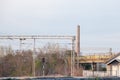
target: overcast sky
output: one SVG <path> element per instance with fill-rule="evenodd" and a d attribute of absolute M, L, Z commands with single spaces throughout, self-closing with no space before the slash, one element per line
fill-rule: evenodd
<path fill-rule="evenodd" d="M 116 49 L 114 48 L 119 48 L 116 50 L 120 51 L 120 0 L 0 0 L 0 34 L 2 35 L 6 35 L 11 34 L 11 35 L 15 34 L 19 35 L 23 34 L 28 35 L 34 34 L 35 36 L 36 34 L 43 35 L 75 35 L 76 33 L 76 26 L 79 24 L 81 27 L 81 47 L 103 47 L 108 48 L 110 47 Z"/>

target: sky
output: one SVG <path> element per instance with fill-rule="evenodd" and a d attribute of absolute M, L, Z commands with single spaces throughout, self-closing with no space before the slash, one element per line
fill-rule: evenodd
<path fill-rule="evenodd" d="M 120 0 L 0 0 L 0 35 L 76 35 L 76 31 L 77 25 L 80 25 L 81 37 L 81 47 L 92 47 L 109 48 L 113 48 L 114 51 L 120 52 L 120 45 L 119 47 L 120 41 Z"/>

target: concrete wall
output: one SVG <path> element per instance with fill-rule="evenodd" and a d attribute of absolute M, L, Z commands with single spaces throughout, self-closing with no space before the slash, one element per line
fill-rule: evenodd
<path fill-rule="evenodd" d="M 83 77 L 94 77 L 92 76 L 97 77 L 105 77 L 110 75 L 106 72 L 108 71 L 96 71 L 92 72 L 94 71 L 84 70 L 83 73 Z"/>
<path fill-rule="evenodd" d="M 107 65 L 107 73 L 111 76 L 116 76 L 120 77 L 120 64 L 116 65 Z"/>

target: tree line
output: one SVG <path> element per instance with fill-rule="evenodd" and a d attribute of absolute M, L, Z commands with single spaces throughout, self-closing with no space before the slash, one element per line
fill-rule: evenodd
<path fill-rule="evenodd" d="M 43 69 L 44 71 L 44 75 L 63 75 L 70 76 L 70 70 L 71 62 L 70 64 L 71 59 L 70 61 L 71 57 L 70 59 L 71 50 L 65 49 L 60 49 L 60 46 L 59 45 L 49 44 L 48 45 L 43 47 L 44 48 L 39 48 L 39 50 L 34 53 L 32 50 L 28 50 L 16 51 L 12 50 L 12 48 L 8 47 L 9 48 L 5 48 L 1 47 L 0 50 L 0 77 L 7 77 L 24 76 L 33 76 L 33 53 L 35 56 L 35 75 L 38 76 L 42 76 L 43 74 Z M 1 55 L 4 54 L 6 55 Z M 44 58 L 44 62 L 43 60 Z M 44 69 L 43 67 L 44 65 Z"/>

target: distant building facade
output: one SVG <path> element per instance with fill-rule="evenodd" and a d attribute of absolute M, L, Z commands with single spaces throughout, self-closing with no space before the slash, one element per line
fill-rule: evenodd
<path fill-rule="evenodd" d="M 107 68 L 107 73 L 111 76 L 116 76 L 120 77 L 120 53 L 118 53 L 118 54 L 110 59 L 106 62 Z"/>

